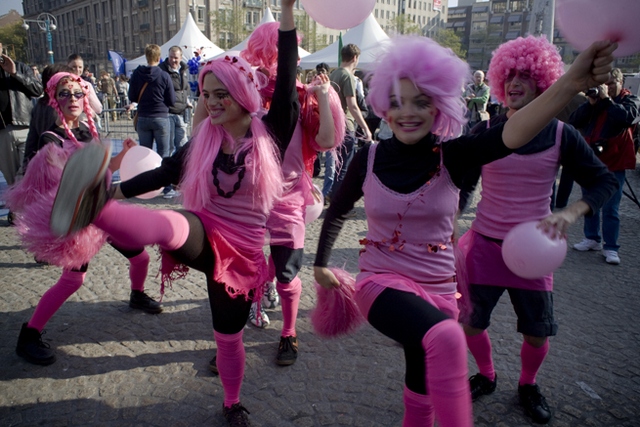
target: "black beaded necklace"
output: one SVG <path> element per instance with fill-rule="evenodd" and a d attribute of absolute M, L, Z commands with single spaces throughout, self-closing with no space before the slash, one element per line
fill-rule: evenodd
<path fill-rule="evenodd" d="M 244 164 L 246 152 L 239 155 L 237 163 L 235 162 L 233 154 L 226 154 L 221 151 L 217 157 L 212 168 L 213 182 L 219 196 L 226 198 L 231 198 L 239 189 L 246 172 L 246 168 Z M 219 169 L 222 169 L 224 173 L 231 175 L 237 171 L 238 175 L 237 180 L 231 191 L 226 192 L 220 187 L 220 183 L 218 177 L 218 173 Z"/>

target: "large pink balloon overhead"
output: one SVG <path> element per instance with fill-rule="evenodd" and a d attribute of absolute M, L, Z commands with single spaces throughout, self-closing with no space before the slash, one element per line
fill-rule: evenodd
<path fill-rule="evenodd" d="M 618 43 L 618 47 L 614 53 L 615 56 L 620 57 L 631 55 L 640 51 L 640 0 L 556 0 L 556 21 L 561 34 L 569 43 L 572 47 L 579 51 L 585 50 L 594 42 L 600 40 L 611 40 Z"/>
<path fill-rule="evenodd" d="M 322 25 L 329 28 L 341 30 L 345 30 L 355 27 L 364 22 L 374 9 L 376 0 L 300 0 L 306 12 L 313 20 Z"/>
<path fill-rule="evenodd" d="M 564 261 L 567 250 L 567 244 L 565 239 L 552 239 L 542 230 L 537 228 L 539 221 L 530 221 L 518 225 L 511 229 L 506 235 L 502 245 L 502 257 L 508 268 L 515 274 L 521 277 L 531 279 L 543 277 L 556 270 Z"/>
<path fill-rule="evenodd" d="M 125 181 L 139 174 L 159 167 L 162 161 L 161 156 L 151 149 L 139 145 L 131 148 L 127 151 L 122 160 L 119 172 L 122 181 Z M 155 197 L 161 193 L 162 188 L 135 197 L 143 199 L 150 199 Z"/>

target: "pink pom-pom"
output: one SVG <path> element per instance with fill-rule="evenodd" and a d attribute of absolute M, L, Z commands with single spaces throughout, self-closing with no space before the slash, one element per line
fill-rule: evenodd
<path fill-rule="evenodd" d="M 317 299 L 316 307 L 311 314 L 311 322 L 316 334 L 325 338 L 331 338 L 349 334 L 355 331 L 364 323 L 364 319 L 354 299 L 355 289 L 355 280 L 349 273 L 344 270 L 336 268 L 331 268 L 331 270 L 339 281 L 341 286 L 331 289 L 327 289 L 316 283 Z"/>

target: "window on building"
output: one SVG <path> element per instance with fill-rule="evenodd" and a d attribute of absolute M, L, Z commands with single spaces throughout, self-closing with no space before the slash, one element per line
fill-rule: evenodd
<path fill-rule="evenodd" d="M 198 7 L 197 14 L 197 19 L 199 23 L 204 23 L 205 19 L 205 8 L 203 7 Z"/>
<path fill-rule="evenodd" d="M 168 23 L 171 25 L 172 24 L 176 24 L 177 19 L 176 18 L 176 14 L 175 5 L 169 5 L 167 8 Z"/>

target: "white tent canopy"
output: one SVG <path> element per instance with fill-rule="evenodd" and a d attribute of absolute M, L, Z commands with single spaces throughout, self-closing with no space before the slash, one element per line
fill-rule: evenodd
<path fill-rule="evenodd" d="M 348 30 L 343 36 L 343 45 L 354 44 L 358 46 L 361 51 L 358 68 L 367 70 L 372 67 L 385 43 L 390 39 L 379 25 L 372 14 L 363 22 L 354 28 Z M 312 54 L 302 58 L 300 65 L 303 69 L 313 69 L 319 63 L 323 62 L 332 67 L 338 67 L 339 49 L 339 40 L 332 44 Z"/>
<path fill-rule="evenodd" d="M 208 60 L 216 56 L 224 51 L 208 39 L 200 30 L 197 26 L 191 14 L 188 13 L 183 25 L 175 36 L 161 46 L 161 58 L 166 58 L 169 53 L 169 49 L 173 46 L 178 46 L 182 48 L 184 61 L 187 61 L 193 57 L 193 53 L 197 50 L 201 50 L 201 57 Z M 144 55 L 135 59 L 126 62 L 125 64 L 127 75 L 140 65 L 148 64 Z"/>
<path fill-rule="evenodd" d="M 214 58 L 221 57 L 225 55 L 238 56 L 242 50 L 246 49 L 248 41 L 250 37 L 249 36 L 243 40 L 243 41 L 226 51 L 219 54 Z M 266 23 L 272 22 L 276 22 L 270 8 L 267 8 L 261 20 L 256 27 Z M 299 55 L 300 59 L 309 55 L 311 54 L 302 48 L 298 47 Z M 205 61 L 212 58 L 207 58 L 202 60 Z"/>

